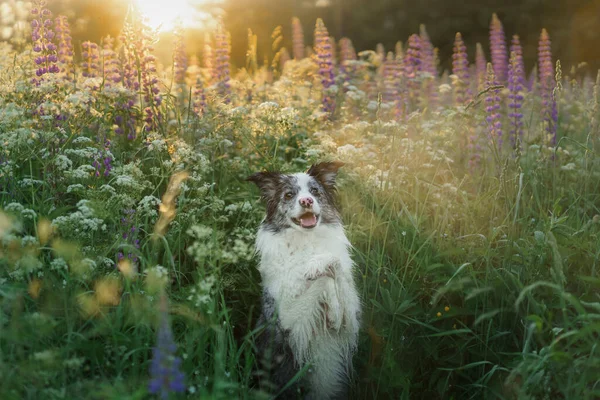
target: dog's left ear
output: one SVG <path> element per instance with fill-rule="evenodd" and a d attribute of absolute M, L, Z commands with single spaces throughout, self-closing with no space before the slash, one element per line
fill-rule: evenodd
<path fill-rule="evenodd" d="M 323 162 L 312 165 L 308 171 L 307 174 L 314 177 L 316 179 L 324 186 L 328 188 L 332 188 L 335 186 L 337 174 L 338 170 L 345 164 L 342 162 L 334 161 L 332 162 Z"/>

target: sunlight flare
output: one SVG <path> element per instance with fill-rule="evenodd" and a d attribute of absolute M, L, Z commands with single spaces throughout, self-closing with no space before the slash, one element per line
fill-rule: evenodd
<path fill-rule="evenodd" d="M 195 0 L 135 0 L 135 4 L 146 18 L 149 25 L 154 28 L 160 28 L 166 31 L 173 29 L 178 18 L 185 27 L 189 27 L 199 23 L 199 11 L 194 7 L 194 3 L 198 4 L 201 1 Z"/>

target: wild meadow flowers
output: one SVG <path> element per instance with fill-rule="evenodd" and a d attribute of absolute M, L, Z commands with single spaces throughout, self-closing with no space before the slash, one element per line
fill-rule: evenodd
<path fill-rule="evenodd" d="M 253 352 L 261 285 L 253 249 L 256 229 L 264 213 L 255 191 L 243 182 L 246 176 L 261 170 L 303 171 L 316 160 L 334 159 L 346 162 L 339 179 L 339 200 L 365 302 L 360 345 L 353 362 L 358 380 L 350 389 L 354 398 L 378 398 L 384 393 L 396 398 L 482 398 L 502 394 L 506 398 L 597 398 L 598 365 L 595 285 L 597 280 L 600 189 L 598 134 L 600 115 L 600 73 L 557 63 L 546 29 L 540 33 L 537 68 L 524 62 L 529 44 L 511 32 L 509 46 L 498 16 L 490 18 L 490 45 L 467 43 L 459 32 L 444 44 L 454 49 L 452 60 L 439 60 L 436 46 L 424 26 L 391 49 L 355 49 L 350 37 L 334 42 L 323 20 L 317 20 L 312 43 L 298 18 L 277 29 L 273 38 L 278 59 L 249 63 L 248 70 L 231 64 L 231 37 L 221 20 L 214 31 L 196 39 L 205 44 L 202 54 L 190 54 L 180 30 L 167 57 L 161 59 L 154 47 L 158 33 L 133 11 L 117 37 L 74 43 L 70 33 L 72 16 L 51 15 L 42 0 L 29 10 L 30 37 L 26 46 L 14 41 L 0 45 L 0 312 L 1 398 L 265 398 L 254 377 L 267 374 Z M 287 58 L 281 44 L 288 39 L 292 46 Z M 251 32 L 249 46 L 259 42 Z"/>

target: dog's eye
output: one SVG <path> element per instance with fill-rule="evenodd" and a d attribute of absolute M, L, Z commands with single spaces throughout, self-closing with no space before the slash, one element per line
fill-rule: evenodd
<path fill-rule="evenodd" d="M 310 189 L 310 193 L 315 196 L 318 196 L 320 194 L 319 189 L 313 187 L 313 188 Z"/>
<path fill-rule="evenodd" d="M 287 200 L 288 200 L 292 199 L 294 195 L 293 192 L 287 192 L 284 194 L 284 198 Z"/>

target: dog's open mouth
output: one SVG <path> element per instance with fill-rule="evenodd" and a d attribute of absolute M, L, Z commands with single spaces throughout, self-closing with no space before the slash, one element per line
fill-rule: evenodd
<path fill-rule="evenodd" d="M 298 218 L 292 218 L 292 221 L 303 228 L 309 229 L 314 228 L 317 224 L 318 220 L 318 216 L 312 212 L 308 212 L 303 214 Z"/>

